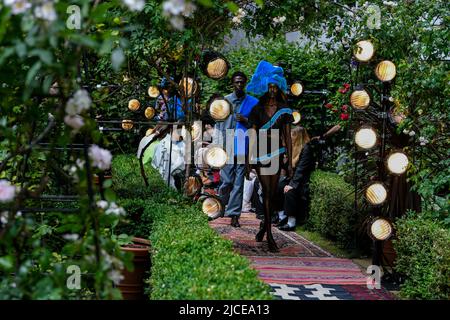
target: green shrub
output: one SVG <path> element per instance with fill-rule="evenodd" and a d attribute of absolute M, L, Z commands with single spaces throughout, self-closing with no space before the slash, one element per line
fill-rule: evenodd
<path fill-rule="evenodd" d="M 310 184 L 311 196 L 310 212 L 307 224 L 308 228 L 318 232 L 327 237 L 338 242 L 341 246 L 349 246 L 358 235 L 358 231 L 362 222 L 362 214 L 354 214 L 354 197 L 353 186 L 345 182 L 342 177 L 334 173 L 319 171 L 315 171 L 312 175 Z"/>
<path fill-rule="evenodd" d="M 222 239 L 217 233 L 208 226 L 206 217 L 196 206 L 190 207 L 184 206 L 173 206 L 156 220 L 150 237 L 153 245 L 151 287 L 151 299 L 270 299 L 267 285 L 258 280 L 256 271 L 250 268 L 248 260 L 234 253 L 231 241 Z"/>
<path fill-rule="evenodd" d="M 450 230 L 446 229 L 439 223 L 430 219 L 424 218 L 424 215 L 408 215 L 396 221 L 397 238 L 394 242 L 394 247 L 397 253 L 396 270 L 405 276 L 406 280 L 402 285 L 400 293 L 403 297 L 419 299 L 450 299 Z"/>
<path fill-rule="evenodd" d="M 150 168 L 146 168 L 150 184 L 147 189 L 140 174 L 138 160 L 133 156 L 116 156 L 113 162 L 113 187 L 118 196 L 117 202 L 124 207 L 127 213 L 127 224 L 118 226 L 117 233 L 126 233 L 150 239 L 152 243 L 152 263 L 151 276 L 148 282 L 150 286 L 149 291 L 151 299 L 270 299 L 269 287 L 257 278 L 257 272 L 251 268 L 247 259 L 234 253 L 231 241 L 223 239 L 208 225 L 207 218 L 201 211 L 199 207 L 183 196 L 167 186 L 156 171 Z"/>

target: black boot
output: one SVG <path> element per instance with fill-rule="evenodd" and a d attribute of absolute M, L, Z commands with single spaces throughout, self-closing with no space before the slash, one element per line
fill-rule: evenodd
<path fill-rule="evenodd" d="M 237 216 L 232 216 L 231 221 L 231 226 L 236 227 L 236 228 L 240 227 L 239 221 L 239 217 Z"/>

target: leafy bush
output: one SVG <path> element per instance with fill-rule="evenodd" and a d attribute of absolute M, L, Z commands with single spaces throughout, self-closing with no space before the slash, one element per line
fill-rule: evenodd
<path fill-rule="evenodd" d="M 317 171 L 312 174 L 310 185 L 311 197 L 310 212 L 307 227 L 322 234 L 327 237 L 338 242 L 341 246 L 349 246 L 354 239 L 358 236 L 358 228 L 362 225 L 363 214 L 354 214 L 354 196 L 353 187 L 344 181 L 342 177 L 337 174 L 323 171 Z M 359 242 L 358 247 L 364 247 L 364 243 Z"/>
<path fill-rule="evenodd" d="M 396 270 L 400 273 L 405 275 L 406 279 L 401 288 L 400 294 L 406 298 L 431 299 L 450 299 L 450 230 L 443 227 L 442 224 L 425 217 L 422 213 L 421 215 L 408 215 L 396 221 L 397 238 L 394 242 L 394 247 L 397 253 Z"/>
<path fill-rule="evenodd" d="M 118 226 L 119 231 L 146 238 L 149 237 L 152 243 L 152 262 L 151 277 L 148 282 L 150 286 L 150 299 L 270 299 L 268 287 L 258 279 L 256 271 L 250 268 L 247 260 L 233 252 L 231 241 L 222 239 L 217 233 L 208 226 L 207 218 L 201 211 L 199 207 L 175 191 L 167 187 L 157 172 L 151 169 L 147 170 L 150 184 L 149 188 L 144 187 L 142 178 L 139 173 L 139 166 L 134 156 L 117 156 L 113 162 L 113 187 L 119 196 L 118 203 L 126 209 L 128 224 Z"/>

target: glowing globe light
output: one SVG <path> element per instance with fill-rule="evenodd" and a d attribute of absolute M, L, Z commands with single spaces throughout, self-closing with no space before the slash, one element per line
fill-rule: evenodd
<path fill-rule="evenodd" d="M 399 174 L 397 175 L 403 174 L 406 170 L 409 163 L 408 157 L 407 157 L 405 153 L 401 152 L 395 152 L 391 154 L 390 154 L 387 159 L 387 166 L 390 172 L 394 174 Z"/>
<path fill-rule="evenodd" d="M 355 137 L 355 142 L 357 146 L 363 149 L 369 149 L 375 146 L 375 145 L 377 141 L 377 137 L 376 133 L 374 129 L 370 127 L 362 127 L 356 132 Z"/>
<path fill-rule="evenodd" d="M 372 184 L 366 189 L 365 196 L 367 200 L 367 201 L 373 205 L 379 205 L 385 202 L 387 198 L 387 191 L 383 184 L 379 182 L 376 182 Z"/>
<path fill-rule="evenodd" d="M 390 61 L 386 60 L 381 62 L 376 66 L 375 72 L 376 76 L 380 81 L 385 82 L 391 81 L 396 75 L 396 67 L 394 63 Z"/>
<path fill-rule="evenodd" d="M 208 197 L 203 201 L 202 205 L 202 209 L 203 213 L 204 213 L 210 217 L 217 215 L 222 211 L 222 204 L 219 199 L 218 199 L 214 197 Z"/>
<path fill-rule="evenodd" d="M 228 62 L 223 55 L 215 51 L 207 50 L 202 53 L 202 58 L 200 66 L 204 74 L 208 77 L 212 79 L 217 80 L 224 78 L 228 72 L 230 67 Z"/>
<path fill-rule="evenodd" d="M 227 100 L 223 99 L 215 99 L 211 104 L 209 108 L 209 112 L 212 118 L 217 121 L 222 121 L 224 120 L 230 115 L 231 109 L 230 103 Z"/>
<path fill-rule="evenodd" d="M 137 111 L 140 107 L 140 102 L 136 99 L 131 99 L 128 104 L 128 109 L 132 111 Z"/>
<path fill-rule="evenodd" d="M 202 183 L 200 177 L 196 176 L 189 176 L 185 184 L 185 194 L 189 197 L 193 197 L 198 194 L 201 190 L 202 186 Z"/>
<path fill-rule="evenodd" d="M 152 98 L 157 98 L 160 94 L 159 89 L 155 86 L 150 86 L 148 89 L 148 95 Z"/>
<path fill-rule="evenodd" d="M 185 96 L 189 98 L 196 94 L 198 90 L 198 83 L 193 79 L 189 77 L 185 77 L 180 80 L 179 84 L 179 88 L 181 96 Z"/>
<path fill-rule="evenodd" d="M 127 131 L 132 129 L 134 125 L 133 121 L 131 120 L 123 120 L 122 123 L 122 128 Z"/>
<path fill-rule="evenodd" d="M 195 121 L 192 126 L 192 130 L 191 134 L 192 136 L 192 140 L 195 142 L 201 140 L 202 136 L 202 129 L 201 122 L 199 121 Z"/>
<path fill-rule="evenodd" d="M 373 221 L 370 227 L 370 233 L 373 238 L 377 240 L 382 241 L 387 240 L 392 234 L 393 229 L 391 224 L 390 223 L 390 222 L 385 219 L 381 218 L 377 218 L 377 219 Z"/>
<path fill-rule="evenodd" d="M 361 40 L 363 41 L 359 41 L 356 45 L 356 48 L 354 52 L 354 55 L 357 60 L 361 62 L 366 62 L 370 60 L 373 57 L 374 53 L 374 47 L 373 45 L 370 41 L 366 40 Z"/>
<path fill-rule="evenodd" d="M 225 77 L 228 72 L 228 64 L 225 60 L 221 58 L 217 58 L 217 59 L 211 61 L 207 64 L 206 71 L 207 76 L 213 79 L 217 80 L 222 78 Z"/>
<path fill-rule="evenodd" d="M 156 112 L 154 108 L 152 107 L 147 107 L 144 113 L 145 117 L 148 119 L 152 119 L 154 116 Z"/>
<path fill-rule="evenodd" d="M 292 113 L 294 120 L 292 123 L 295 125 L 298 124 L 301 120 L 301 116 L 300 112 L 296 111 L 295 111 Z"/>
<path fill-rule="evenodd" d="M 227 159 L 227 153 L 220 147 L 217 146 L 209 148 L 208 149 L 205 154 L 205 161 L 210 167 L 219 169 L 223 167 L 226 163 Z"/>
<path fill-rule="evenodd" d="M 356 109 L 361 110 L 366 109 L 370 104 L 371 99 L 370 98 L 369 94 L 364 90 L 356 90 L 351 94 L 350 98 L 350 102 L 352 106 Z"/>
<path fill-rule="evenodd" d="M 296 81 L 298 82 L 293 83 L 290 88 L 291 93 L 295 96 L 300 96 L 303 92 L 303 86 L 300 82 Z"/>

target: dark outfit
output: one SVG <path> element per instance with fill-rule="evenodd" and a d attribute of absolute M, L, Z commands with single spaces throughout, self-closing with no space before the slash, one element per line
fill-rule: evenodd
<path fill-rule="evenodd" d="M 302 150 L 292 178 L 290 181 L 286 178 L 280 180 L 278 191 L 279 193 L 279 198 L 278 209 L 282 210 L 283 206 L 286 215 L 289 217 L 296 217 L 298 222 L 302 223 L 306 220 L 309 206 L 309 183 L 311 174 L 315 168 L 316 157 L 315 142 L 308 142 L 303 148 Z M 294 188 L 286 193 L 284 193 L 284 188 L 287 184 Z"/>
<path fill-rule="evenodd" d="M 274 161 L 278 162 L 278 173 L 280 173 L 281 168 L 285 167 L 283 161 L 283 155 L 286 151 L 282 143 L 283 139 L 284 131 L 283 129 L 285 125 L 293 122 L 292 110 L 286 107 L 278 107 L 276 111 L 272 117 L 269 117 L 265 111 L 264 106 L 258 103 L 252 110 L 249 116 L 249 124 L 256 127 L 257 135 L 260 130 L 267 130 L 267 155 L 261 154 L 259 147 L 259 136 L 258 134 L 257 153 L 257 162 L 256 167 L 270 167 L 273 162 Z M 272 129 L 279 129 L 279 148 L 275 150 L 271 145 L 271 139 Z"/>

